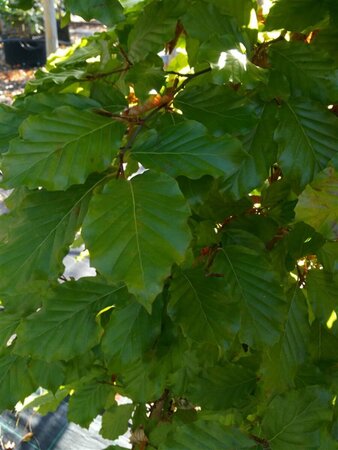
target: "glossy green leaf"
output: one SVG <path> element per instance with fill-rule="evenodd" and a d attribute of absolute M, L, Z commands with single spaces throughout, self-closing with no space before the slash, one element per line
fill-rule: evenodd
<path fill-rule="evenodd" d="M 325 168 L 330 160 L 337 154 L 338 128 L 338 120 L 325 108 L 308 100 L 301 100 L 297 99 L 283 104 L 280 109 L 278 118 L 279 122 L 275 134 L 275 138 L 278 144 L 279 151 L 279 155 L 278 159 L 284 173 L 298 190 L 303 188 L 312 181 L 316 174 Z"/>
<path fill-rule="evenodd" d="M 225 86 L 216 86 L 207 84 L 202 87 L 198 86 L 187 87 L 183 92 L 179 93 L 175 99 L 175 106 L 180 109 L 187 118 L 202 122 L 214 135 L 219 135 L 227 132 L 234 134 L 250 130 L 256 121 L 256 116 L 254 110 L 254 105 L 249 102 L 247 98 L 241 96 L 229 87 Z"/>
<path fill-rule="evenodd" d="M 294 2 L 291 2 L 287 0 L 275 0 L 271 9 L 270 10 L 266 20 L 265 28 L 269 30 L 278 29 L 286 29 L 292 31 L 296 31 L 300 32 L 311 26 L 316 24 L 324 18 L 327 12 L 327 8 L 324 2 L 319 2 L 316 0 L 298 0 Z"/>
<path fill-rule="evenodd" d="M 29 316 L 20 326 L 17 332 L 18 338 L 15 350 L 18 354 L 31 354 L 34 358 L 50 361 L 61 359 L 67 361 L 74 357 L 85 353 L 99 342 L 102 330 L 96 317 L 100 310 L 106 307 L 114 305 L 129 297 L 124 285 L 116 286 L 110 286 L 95 278 L 84 278 L 80 280 L 68 282 L 54 288 L 53 294 L 39 311 Z M 41 346 L 42 337 L 46 345 Z"/>
<path fill-rule="evenodd" d="M 286 76 L 289 82 L 292 94 L 295 96 L 306 96 L 311 95 L 312 98 L 323 102 L 329 102 L 334 100 L 336 96 L 338 87 L 337 82 L 338 71 L 336 70 L 332 60 L 324 53 L 313 48 L 305 43 L 299 42 L 280 42 L 271 46 L 269 53 L 269 57 L 274 68 Z"/>
<path fill-rule="evenodd" d="M 300 196 L 295 209 L 297 220 L 301 220 L 307 223 L 313 227 L 327 239 L 336 240 L 338 237 L 337 210 L 338 210 L 338 179 L 337 172 L 332 168 L 328 168 L 315 179 L 311 186 L 307 186 Z"/>
<path fill-rule="evenodd" d="M 15 405 L 18 401 L 22 401 L 35 390 L 38 386 L 34 385 L 28 371 L 27 358 L 23 358 L 9 353 L 9 351 L 0 353 L 0 407 L 2 411 L 9 409 L 13 409 Z"/>
<path fill-rule="evenodd" d="M 66 6 L 70 9 L 72 13 L 80 16 L 87 21 L 89 21 L 92 19 L 96 19 L 100 21 L 104 24 L 111 27 L 115 25 L 119 22 L 124 18 L 123 12 L 123 8 L 118 0 L 87 0 L 79 2 L 75 0 L 66 0 Z"/>
<path fill-rule="evenodd" d="M 5 224 L 6 237 L 0 244 L 0 271 L 2 275 L 0 282 L 0 288 L 13 285 L 17 287 L 31 280 L 54 279 L 63 272 L 62 258 L 67 254 L 69 246 L 72 242 L 77 231 L 80 227 L 88 206 L 88 202 L 95 186 L 95 182 L 90 182 L 85 185 L 73 187 L 65 192 L 47 192 L 42 190 L 30 191 L 24 191 L 23 198 L 16 208 L 10 214 L 11 220 L 6 227 L 6 216 L 0 217 L 0 223 Z"/>
<path fill-rule="evenodd" d="M 90 424 L 95 418 L 95 417 L 101 413 L 104 408 L 107 401 L 107 397 L 115 390 L 114 386 L 102 380 L 93 380 L 80 386 L 70 398 L 69 405 L 68 416 L 69 420 L 78 424 L 83 427 L 88 428 Z"/>
<path fill-rule="evenodd" d="M 176 428 L 160 446 L 158 450 L 174 450 L 186 448 L 206 450 L 223 450 L 246 449 L 254 447 L 255 443 L 242 433 L 234 428 L 222 426 L 220 423 L 200 420 L 190 424 L 182 425 Z"/>
<path fill-rule="evenodd" d="M 223 275 L 226 287 L 225 291 L 228 296 L 234 301 L 240 302 L 242 311 L 241 316 L 241 328 L 240 335 L 242 341 L 250 345 L 258 345 L 263 343 L 269 345 L 276 343 L 280 336 L 281 326 L 284 319 L 285 302 L 282 290 L 278 279 L 272 270 L 269 262 L 263 252 L 237 245 L 226 245 L 219 251 L 212 269 L 216 272 Z"/>
<path fill-rule="evenodd" d="M 268 406 L 263 417 L 262 427 L 264 435 L 268 440 L 272 450 L 285 450 L 285 448 L 299 449 L 300 450 L 306 448 L 310 449 L 319 448 L 320 440 L 320 430 L 330 421 L 332 414 L 329 407 L 330 398 L 328 393 L 315 387 L 309 387 L 305 389 L 296 391 L 290 391 L 284 395 L 275 397 Z"/>
<path fill-rule="evenodd" d="M 61 107 L 49 114 L 30 117 L 23 122 L 20 129 L 20 137 L 12 141 L 9 151 L 4 155 L 3 162 L 4 177 L 8 186 L 26 185 L 31 188 L 42 186 L 50 190 L 63 190 L 74 184 L 84 183 L 89 174 L 93 172 L 101 172 L 111 165 L 113 157 L 117 154 L 125 128 L 121 123 L 92 112 L 80 111 L 70 107 Z"/>
<path fill-rule="evenodd" d="M 206 277 L 204 273 L 200 270 L 192 270 L 188 271 L 178 271 L 175 276 L 170 288 L 171 299 L 169 305 L 169 312 L 174 321 L 180 325 L 185 336 L 199 343 L 209 343 L 213 344 L 221 349 L 226 348 L 231 342 L 239 328 L 239 313 L 238 306 L 228 298 L 224 291 L 224 281 L 216 277 Z"/>
<path fill-rule="evenodd" d="M 137 301 L 133 301 L 122 308 L 118 308 L 112 312 L 108 325 L 106 326 L 102 342 L 102 348 L 107 358 L 113 359 L 114 364 L 120 364 L 124 365 L 142 358 L 145 351 L 150 349 L 151 344 L 153 343 L 160 333 L 161 317 L 161 309 L 155 303 L 151 316 Z"/>
<path fill-rule="evenodd" d="M 132 151 L 132 157 L 141 163 L 145 167 L 163 172 L 175 177 L 182 175 L 195 179 L 207 175 L 228 177 L 238 171 L 243 160 L 246 160 L 247 156 L 238 140 L 229 136 L 224 136 L 215 138 L 208 135 L 204 126 L 197 122 L 193 121 L 186 121 L 168 129 L 162 133 L 158 133 L 154 130 L 149 131 L 138 140 L 136 145 Z"/>
<path fill-rule="evenodd" d="M 131 420 L 133 411 L 136 407 L 132 404 L 124 404 L 122 405 L 115 405 L 110 408 L 103 414 L 102 419 L 102 425 L 101 432 L 103 437 L 107 439 L 116 439 L 127 431 L 128 427 L 128 422 Z"/>
<path fill-rule="evenodd" d="M 170 273 L 172 264 L 182 262 L 186 250 L 190 242 L 190 235 L 187 224 L 189 210 L 175 180 L 163 174 L 155 174 L 147 172 L 128 180 L 114 180 L 107 184 L 101 193 L 95 196 L 92 202 L 83 227 L 83 235 L 86 243 L 91 253 L 91 261 L 96 268 L 113 281 L 124 281 L 130 291 L 136 295 L 138 300 L 150 311 L 153 300 L 162 289 L 162 282 Z M 171 222 L 175 222 L 175 230 L 171 226 Z"/>

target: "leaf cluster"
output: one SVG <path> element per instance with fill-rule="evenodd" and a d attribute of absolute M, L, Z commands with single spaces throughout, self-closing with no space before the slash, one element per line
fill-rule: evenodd
<path fill-rule="evenodd" d="M 338 62 L 336 52 L 338 11 L 334 0 L 274 0 L 269 13 L 254 0 L 109 0 L 66 1 L 68 9 L 86 20 L 99 19 L 108 27 L 59 55 L 54 55 L 10 106 L 0 105 L 0 140 L 2 187 L 13 190 L 6 203 L 9 212 L 0 217 L 0 409 L 11 408 L 41 386 L 49 391 L 33 402 L 44 412 L 52 411 L 60 400 L 70 394 L 69 419 L 87 428 L 96 415 L 102 414 L 102 436 L 113 440 L 131 428 L 131 443 L 136 450 L 221 449 L 336 449 L 338 417 L 335 399 L 338 384 L 337 271 L 337 224 Z M 97 275 L 75 279 L 65 278 L 64 257 L 81 242 Z M 130 398 L 131 403 L 119 405 L 120 395 Z"/>

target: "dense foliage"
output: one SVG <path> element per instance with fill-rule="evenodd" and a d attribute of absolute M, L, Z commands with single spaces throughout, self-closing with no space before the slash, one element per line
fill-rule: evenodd
<path fill-rule="evenodd" d="M 69 419 L 86 427 L 99 412 L 103 416 L 102 436 L 112 439 L 125 432 L 132 416 L 132 445 L 139 450 L 221 449 L 324 450 L 337 449 L 338 421 L 336 394 L 338 385 L 337 258 L 337 202 L 338 84 L 337 31 L 338 9 L 336 0 L 277 0 L 268 12 L 252 0 L 82 0 L 68 0 L 67 8 L 87 20 L 94 18 L 106 24 L 108 30 L 83 40 L 81 44 L 52 57 L 10 107 L 0 106 L 0 141 L 3 187 L 14 189 L 7 201 L 9 212 L 0 218 L 0 291 L 3 310 L 0 314 L 0 409 L 10 408 L 41 386 L 49 391 L 37 400 L 43 413 L 53 409 L 61 399 L 70 394 Z M 84 245 L 97 275 L 74 280 L 65 278 L 63 260 L 70 248 Z M 116 393 L 131 398 L 132 404 L 117 406 Z"/>

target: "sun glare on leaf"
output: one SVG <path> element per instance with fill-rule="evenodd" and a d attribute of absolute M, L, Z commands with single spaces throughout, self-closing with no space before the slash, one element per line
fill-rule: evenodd
<path fill-rule="evenodd" d="M 327 322 L 326 323 L 327 328 L 330 329 L 331 329 L 334 323 L 337 319 L 337 315 L 335 311 L 332 311 L 332 312 Z"/>
<path fill-rule="evenodd" d="M 236 49 L 233 49 L 228 52 L 221 52 L 221 53 L 218 60 L 217 65 L 219 69 L 223 69 L 227 63 L 228 55 L 229 54 L 234 58 L 243 66 L 244 70 L 246 70 L 247 63 L 247 59 L 245 54 L 242 53 Z"/>

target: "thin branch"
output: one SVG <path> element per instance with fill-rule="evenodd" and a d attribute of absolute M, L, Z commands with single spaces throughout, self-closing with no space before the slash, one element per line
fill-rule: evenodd
<path fill-rule="evenodd" d="M 122 44 L 118 44 L 117 47 L 119 50 L 122 56 L 126 62 L 128 66 L 128 68 L 134 64 L 130 61 L 130 60 L 126 52 L 121 45 Z"/>
<path fill-rule="evenodd" d="M 187 78 L 191 79 L 201 75 L 205 73 L 209 72 L 212 70 L 211 67 L 209 67 L 207 68 L 195 73 L 182 73 L 174 71 L 165 71 L 165 74 L 173 74 L 178 76 Z"/>
<path fill-rule="evenodd" d="M 270 449 L 270 445 L 268 441 L 269 440 L 264 439 L 252 434 L 250 434 L 249 437 L 259 444 L 265 449 L 269 450 Z"/>

